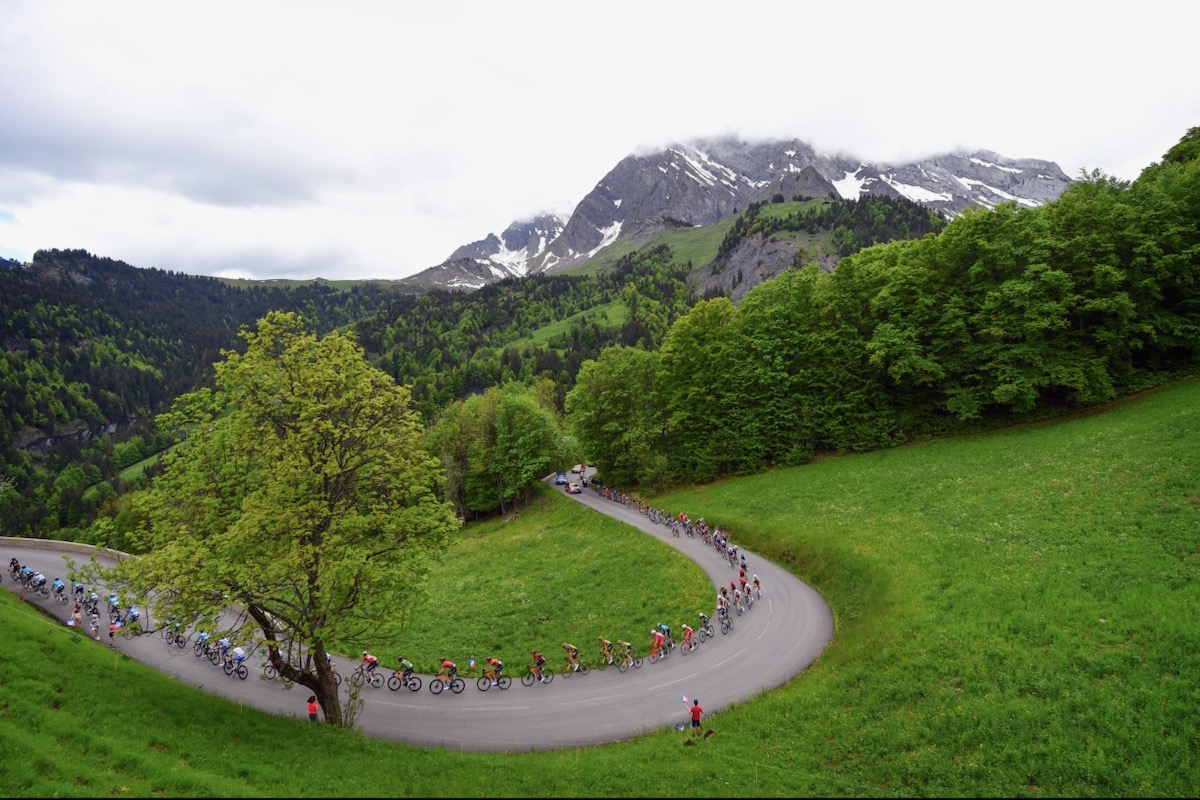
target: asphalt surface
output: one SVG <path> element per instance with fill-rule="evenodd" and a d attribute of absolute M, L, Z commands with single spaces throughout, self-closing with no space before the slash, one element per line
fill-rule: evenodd
<path fill-rule="evenodd" d="M 708 715 L 787 683 L 813 663 L 833 637 L 833 621 L 829 607 L 817 592 L 782 568 L 746 551 L 748 575 L 759 575 L 765 594 L 749 611 L 734 617 L 734 629 L 722 636 L 713 609 L 701 609 L 712 615 L 717 634 L 686 656 L 677 649 L 669 658 L 621 673 L 614 667 L 565 677 L 557 673 L 551 684 L 522 685 L 518 679 L 525 665 L 507 665 L 513 686 L 480 692 L 463 662 L 458 673 L 468 684 L 461 694 L 429 692 L 427 675 L 419 692 L 363 686 L 364 705 L 356 723 L 363 734 L 418 746 L 477 752 L 539 751 L 616 742 L 688 722 L 690 701 L 697 697 Z M 305 718 L 308 690 L 262 679 L 261 659 L 249 658 L 250 678 L 241 681 L 193 654 L 192 648 L 178 649 L 153 632 L 139 637 L 117 637 L 116 648 L 141 663 L 192 686 L 272 714 Z M 590 489 L 566 497 L 634 526 L 695 560 L 718 587 L 737 579 L 737 569 L 699 537 L 673 537 L 668 528 Z M 15 593 L 20 589 L 6 573 L 10 557 L 68 583 L 66 557 L 82 564 L 96 551 L 88 546 L 54 541 L 0 538 L 0 562 L 4 569 L 1 587 Z M 65 624 L 74 606 L 39 596 L 25 598 Z M 598 653 L 594 640 L 576 642 L 592 663 Z M 345 679 L 358 659 L 335 661 Z M 546 652 L 549 667 L 556 669 L 563 659 L 558 651 Z M 107 614 L 101 606 L 101 641 L 107 645 Z M 115 555 L 100 550 L 97 560 L 112 565 Z M 634 641 L 635 652 L 646 655 L 645 641 Z M 677 621 L 667 620 L 678 635 Z M 349 687 L 343 680 L 343 701 Z M 385 677 L 393 671 L 382 664 Z"/>

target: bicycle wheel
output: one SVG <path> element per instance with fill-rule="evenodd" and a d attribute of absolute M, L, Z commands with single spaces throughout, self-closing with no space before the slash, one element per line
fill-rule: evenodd
<path fill-rule="evenodd" d="M 635 668 L 641 668 L 643 661 L 642 657 L 635 657 L 632 663 Z"/>
<path fill-rule="evenodd" d="M 194 655 L 198 658 L 204 655 L 204 647 L 202 642 L 196 642 L 193 648 Z"/>
<path fill-rule="evenodd" d="M 657 660 L 662 657 L 660 653 L 651 652 L 647 658 L 650 664 L 656 663 Z"/>
<path fill-rule="evenodd" d="M 532 685 L 535 679 L 535 675 L 531 672 L 527 672 L 520 677 L 521 684 L 527 687 Z"/>
<path fill-rule="evenodd" d="M 503 690 L 507 690 L 512 684 L 512 680 L 510 676 L 505 675 L 501 675 L 498 679 L 498 687 Z"/>
<path fill-rule="evenodd" d="M 721 624 L 721 628 L 722 634 L 726 634 L 732 629 L 733 625 L 732 621 L 727 618 L 722 620 Z"/>
<path fill-rule="evenodd" d="M 248 668 L 243 664 L 238 664 L 236 667 L 236 673 L 238 678 L 243 680 L 247 679 L 248 675 Z"/>
<path fill-rule="evenodd" d="M 372 671 L 369 675 L 368 679 L 371 685 L 376 689 L 381 688 L 384 684 L 384 679 L 382 674 Z"/>
<path fill-rule="evenodd" d="M 364 682 L 364 676 L 362 670 L 355 670 L 350 677 L 351 686 L 358 688 L 362 686 Z"/>
<path fill-rule="evenodd" d="M 181 634 L 176 634 L 174 638 L 174 643 L 177 647 L 181 649 L 185 649 L 187 645 L 188 641 L 187 637 Z"/>
<path fill-rule="evenodd" d="M 225 661 L 225 663 L 221 666 L 226 675 L 232 675 L 235 668 L 231 661 Z"/>
<path fill-rule="evenodd" d="M 709 638 L 714 638 L 716 634 L 714 626 L 710 623 L 705 626 L 705 632 Z"/>
<path fill-rule="evenodd" d="M 543 669 L 543 674 L 544 682 L 548 684 L 553 681 L 554 675 L 553 671 L 549 668 Z"/>
<path fill-rule="evenodd" d="M 340 686 L 343 680 L 341 675 L 334 670 L 334 675 L 335 685 Z"/>
<path fill-rule="evenodd" d="M 454 678 L 451 682 L 450 687 L 451 691 L 457 694 L 462 692 L 465 688 L 465 681 L 460 678 Z"/>
<path fill-rule="evenodd" d="M 268 680 L 275 680 L 278 674 L 274 666 L 267 662 L 263 667 L 264 675 Z"/>
<path fill-rule="evenodd" d="M 480 691 L 485 692 L 490 688 L 491 684 L 491 679 L 485 676 L 482 676 L 477 679 L 476 683 L 477 687 Z"/>
<path fill-rule="evenodd" d="M 440 694 L 445 687 L 445 683 L 439 678 L 435 677 L 428 686 L 432 694 Z"/>
<path fill-rule="evenodd" d="M 220 654 L 218 650 L 213 649 L 208 652 L 207 656 L 209 661 L 214 665 L 218 665 L 220 661 Z"/>
<path fill-rule="evenodd" d="M 422 681 L 419 676 L 413 675 L 407 681 L 408 688 L 412 691 L 418 691 L 422 685 Z"/>
<path fill-rule="evenodd" d="M 393 691 L 397 691 L 404 684 L 400 676 L 394 674 L 394 675 L 388 678 L 387 683 L 388 688 Z"/>
<path fill-rule="evenodd" d="M 626 672 L 631 662 L 626 660 L 622 659 L 616 662 L 617 670 L 622 673 Z"/>
<path fill-rule="evenodd" d="M 588 673 L 589 667 L 585 661 L 581 658 L 578 665 L 578 674 L 584 675 Z"/>

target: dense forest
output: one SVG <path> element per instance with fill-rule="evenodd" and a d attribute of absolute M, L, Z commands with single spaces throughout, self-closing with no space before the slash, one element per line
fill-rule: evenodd
<path fill-rule="evenodd" d="M 963 214 L 939 234 L 869 248 L 841 261 L 831 274 L 810 267 L 786 273 L 751 290 L 737 307 L 722 298 L 701 302 L 675 323 L 659 350 L 613 347 L 583 366 L 565 405 L 571 427 L 605 481 L 628 487 L 695 482 L 807 461 L 817 453 L 877 449 L 932 435 L 965 432 L 1088 408 L 1195 371 L 1200 359 L 1200 127 L 1130 184 L 1093 172 L 1043 208 L 1020 208 L 1014 203 Z"/>
<path fill-rule="evenodd" d="M 165 410 L 176 396 L 209 382 L 222 349 L 236 347 L 238 329 L 279 308 L 298 312 L 318 331 L 342 327 L 379 310 L 388 298 L 378 290 L 366 286 L 345 292 L 318 283 L 289 288 L 264 286 L 235 287 L 217 279 L 136 267 L 81 251 L 39 250 L 28 267 L 5 263 L 0 272 L 0 453 L 4 466 L 0 521 L 6 533 L 42 532 L 86 522 L 104 496 L 122 492 L 125 486 L 109 484 L 95 503 L 83 502 L 87 487 L 113 480 L 120 470 L 171 443 L 155 430 L 153 416 Z"/>
<path fill-rule="evenodd" d="M 471 293 L 387 294 L 381 286 L 235 287 L 214 279 L 136 268 L 78 251 L 42 251 L 30 266 L 0 265 L 0 309 L 3 319 L 0 521 L 6 533 L 109 541 L 132 523 L 124 496 L 146 480 L 123 481 L 116 472 L 173 444 L 153 423 L 175 397 L 207 384 L 222 349 L 236 347 L 238 330 L 274 310 L 296 311 L 313 331 L 351 330 L 371 363 L 408 388 L 447 474 L 447 495 L 462 516 L 485 514 L 519 501 L 537 471 L 587 458 L 615 485 L 655 487 L 803 462 L 820 453 L 887 447 L 919 437 L 1040 418 L 1100 403 L 1195 369 L 1200 332 L 1197 137 L 1196 129 L 1132 184 L 1092 173 L 1044 208 L 1002 207 L 968 213 L 948 224 L 905 201 L 823 201 L 751 210 L 734 221 L 721 252 L 749 235 L 821 230 L 847 255 L 832 273 L 804 263 L 755 288 L 737 305 L 722 295 L 699 298 L 687 279 L 695 267 L 661 245 L 626 255 L 609 271 L 507 280 Z M 43 450 L 29 446 L 36 438 L 75 433 Z"/>

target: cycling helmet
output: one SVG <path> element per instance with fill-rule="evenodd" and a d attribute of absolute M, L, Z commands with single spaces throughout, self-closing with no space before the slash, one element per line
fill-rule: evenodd
<path fill-rule="evenodd" d="M 364 656 L 364 657 L 368 655 L 368 651 L 364 650 L 363 652 L 362 650 L 362 656 Z"/>

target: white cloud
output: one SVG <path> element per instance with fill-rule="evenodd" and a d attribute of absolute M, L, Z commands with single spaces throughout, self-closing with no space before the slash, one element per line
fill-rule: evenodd
<path fill-rule="evenodd" d="M 547 210 L 567 214 L 624 155 L 702 136 L 790 137 L 868 161 L 897 161 L 958 149 L 990 149 L 1007 157 L 1055 160 L 1069 176 L 1093 167 L 1131 180 L 1200 121 L 1200 97 L 1191 60 L 1200 7 L 1153 0 L 1115 9 L 1013 1 L 999 8 L 949 2 L 885 3 L 690 2 L 577 4 L 448 0 L 437 4 L 219 0 L 198 6 L 147 1 L 100 4 L 71 0 L 0 3 L 0 253 L 28 259 L 36 249 L 79 247 L 133 264 L 205 274 L 233 273 L 263 277 L 402 277 L 441 262 L 457 247 Z"/>

